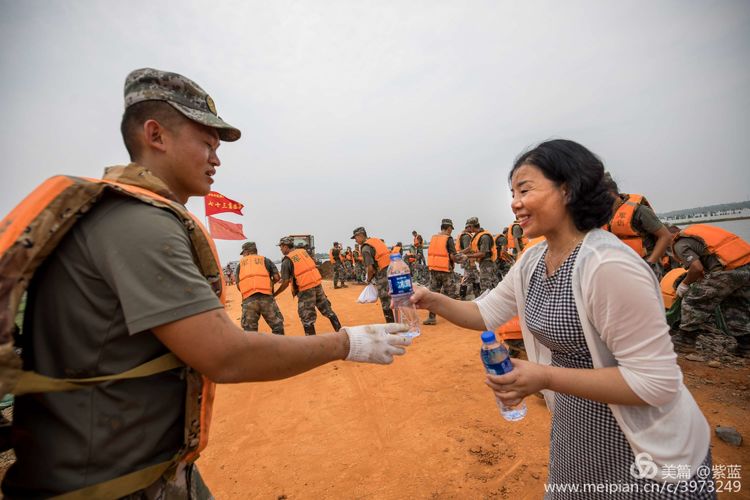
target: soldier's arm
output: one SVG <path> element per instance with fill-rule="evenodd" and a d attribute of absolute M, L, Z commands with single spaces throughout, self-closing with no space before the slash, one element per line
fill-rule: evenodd
<path fill-rule="evenodd" d="M 704 268 L 702 264 L 699 259 L 694 259 L 691 263 L 687 269 L 687 273 L 685 278 L 682 283 L 688 285 L 694 282 L 698 281 L 702 279 L 704 274 Z"/>
<path fill-rule="evenodd" d="M 647 257 L 646 261 L 652 264 L 659 262 L 671 243 L 672 239 L 672 235 L 666 227 L 662 225 L 659 229 L 652 234 L 657 237 L 657 241 L 655 243 L 654 248 L 650 255 Z"/>
<path fill-rule="evenodd" d="M 289 286 L 290 280 L 286 279 L 282 281 L 280 285 L 273 294 L 274 297 L 278 296 L 281 293 Z"/>
<path fill-rule="evenodd" d="M 349 338 L 345 332 L 306 337 L 267 335 L 244 331 L 235 325 L 223 309 L 215 309 L 151 329 L 157 338 L 182 361 L 215 382 L 228 383 L 275 380 L 293 376 L 332 361 L 346 358 L 349 352 Z"/>

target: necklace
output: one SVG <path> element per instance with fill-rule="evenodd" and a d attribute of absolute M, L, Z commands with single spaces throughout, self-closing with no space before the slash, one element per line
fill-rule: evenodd
<path fill-rule="evenodd" d="M 576 236 L 562 251 L 553 256 L 548 246 L 545 262 L 547 270 L 547 276 L 553 276 L 571 253 L 578 245 L 583 238 L 583 236 Z"/>

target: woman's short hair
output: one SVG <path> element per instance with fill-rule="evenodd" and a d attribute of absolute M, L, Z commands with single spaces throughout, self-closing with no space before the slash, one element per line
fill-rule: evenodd
<path fill-rule="evenodd" d="M 576 227 L 583 232 L 606 224 L 611 218 L 613 200 L 604 178 L 604 166 L 601 160 L 585 147 L 573 141 L 561 139 L 544 142 L 520 155 L 516 160 L 508 177 L 509 183 L 515 171 L 523 165 L 531 165 L 539 168 L 545 177 L 559 186 L 564 184 L 567 189 L 566 205 Z"/>

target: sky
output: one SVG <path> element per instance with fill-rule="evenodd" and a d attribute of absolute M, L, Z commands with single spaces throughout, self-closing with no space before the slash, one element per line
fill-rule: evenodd
<path fill-rule="evenodd" d="M 44 179 L 57 174 L 99 177 L 104 167 L 129 161 L 119 133 L 124 78 L 133 68 L 152 67 L 187 75 L 210 93 L 223 119 L 242 130 L 241 141 L 222 144 L 213 189 L 246 205 L 242 216 L 226 213 L 218 217 L 243 225 L 246 237 L 258 243 L 259 252 L 275 260 L 281 256 L 275 244 L 282 235 L 313 233 L 318 253 L 327 251 L 334 239 L 350 246 L 352 230 L 359 225 L 390 244 L 410 241 L 413 228 L 429 239 L 446 216 L 460 228 L 468 217 L 477 216 L 484 227 L 495 233 L 512 221 L 507 175 L 517 155 L 549 138 L 567 138 L 582 143 L 602 158 L 623 191 L 645 194 L 657 212 L 750 199 L 750 2 L 694 0 L 566 1 L 260 1 L 104 1 L 0 0 L 0 145 L 5 154 L 0 195 L 0 214 L 6 214 Z M 223 263 L 238 259 L 241 241 L 216 241 Z M 203 198 L 194 198 L 186 206 L 203 219 Z"/>

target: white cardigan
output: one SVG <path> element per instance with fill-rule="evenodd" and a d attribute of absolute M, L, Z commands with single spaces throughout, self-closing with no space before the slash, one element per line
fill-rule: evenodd
<path fill-rule="evenodd" d="M 611 233 L 595 228 L 584 239 L 574 265 L 572 283 L 575 302 L 594 368 L 617 366 L 628 385 L 648 406 L 607 404 L 636 455 L 646 451 L 659 468 L 654 480 L 675 482 L 674 474 L 662 475 L 662 466 L 689 465 L 693 475 L 706 456 L 711 442 L 709 425 L 683 381 L 670 338 L 658 281 L 643 260 Z M 514 316 L 519 315 L 525 346 L 530 360 L 542 364 L 550 364 L 551 352 L 530 333 L 525 323 L 526 295 L 532 274 L 547 247 L 544 241 L 528 249 L 500 284 L 477 303 L 487 329 L 494 330 Z M 545 399 L 550 410 L 554 411 L 554 393 L 545 389 Z"/>

